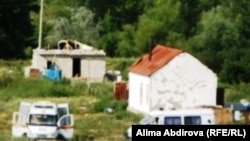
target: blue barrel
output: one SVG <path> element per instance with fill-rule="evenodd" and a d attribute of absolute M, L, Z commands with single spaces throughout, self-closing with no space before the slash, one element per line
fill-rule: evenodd
<path fill-rule="evenodd" d="M 51 69 L 47 69 L 45 73 L 45 77 L 51 80 L 56 81 L 61 79 L 61 70 L 53 68 L 49 68 Z"/>

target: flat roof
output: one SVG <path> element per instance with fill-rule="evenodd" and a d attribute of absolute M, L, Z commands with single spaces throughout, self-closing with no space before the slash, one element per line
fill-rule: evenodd
<path fill-rule="evenodd" d="M 104 56 L 107 54 L 102 50 L 91 50 L 77 49 L 69 50 L 53 49 L 48 49 L 50 50 L 42 49 L 35 49 L 37 50 L 33 50 L 35 51 L 39 54 L 43 56 L 50 56 L 54 55 L 59 56 Z"/>

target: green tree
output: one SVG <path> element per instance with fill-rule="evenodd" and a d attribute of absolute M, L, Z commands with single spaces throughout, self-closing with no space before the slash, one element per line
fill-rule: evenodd
<path fill-rule="evenodd" d="M 191 44 L 193 52 L 199 59 L 207 65 L 213 70 L 217 73 L 222 69 L 222 65 L 225 59 L 225 57 L 227 57 L 225 52 L 227 52 L 230 48 L 234 46 L 238 46 L 239 34 L 239 27 L 237 27 L 234 23 L 234 21 L 232 21 L 226 17 L 227 16 L 222 13 L 226 9 L 222 6 L 218 6 L 207 12 L 204 12 L 200 21 L 198 28 L 197 33 L 194 37 L 190 38 Z M 236 18 L 233 20 L 237 21 L 240 20 Z"/>
<path fill-rule="evenodd" d="M 98 46 L 103 49 L 104 49 L 108 56 L 112 57 L 117 56 L 116 52 L 117 53 L 121 51 L 115 51 L 118 49 L 118 45 L 120 40 L 119 35 L 120 31 L 122 31 L 122 27 L 127 24 L 133 24 L 137 22 L 138 20 L 138 16 L 142 14 L 144 11 L 146 7 L 150 6 L 151 2 L 152 1 L 146 0 L 136 0 L 138 1 L 130 0 L 111 0 L 108 2 L 101 0 L 86 0 L 86 6 L 92 10 L 95 14 L 95 20 L 97 20 L 101 19 L 102 21 L 102 30 L 100 33 L 100 37 L 98 41 Z"/>
<path fill-rule="evenodd" d="M 222 1 L 222 5 L 226 7 L 227 7 L 228 10 L 223 13 L 229 18 L 234 21 L 235 25 L 236 24 L 239 26 L 240 30 L 240 37 L 242 45 L 241 47 L 246 47 L 249 45 L 250 41 L 250 23 L 249 19 L 250 11 L 249 7 L 250 5 L 250 1 L 246 0 L 236 1 L 238 0 L 232 0 L 228 1 Z M 235 21 L 233 20 L 236 18 L 241 18 L 240 21 Z"/>
<path fill-rule="evenodd" d="M 231 47 L 229 51 L 227 51 L 227 57 L 222 65 L 222 69 L 219 74 L 220 81 L 232 84 L 244 82 L 249 83 L 250 77 L 250 66 L 249 64 L 250 58 L 248 54 L 250 50 L 249 48 L 245 49 L 240 49 L 237 47 Z"/>
<path fill-rule="evenodd" d="M 156 44 L 159 44 L 174 45 L 176 40 L 183 38 L 179 31 L 181 27 L 181 26 L 178 25 L 179 15 L 181 3 L 179 1 L 171 0 L 166 1 L 162 0 L 156 0 L 153 7 L 145 12 L 140 18 L 138 24 L 137 23 L 137 28 L 134 39 L 135 45 L 143 53 L 148 52 L 149 43 L 152 41 Z"/>
<path fill-rule="evenodd" d="M 43 47 L 49 44 L 53 44 L 53 43 L 58 41 L 58 37 L 62 37 L 60 35 L 56 35 L 50 38 L 51 31 L 52 31 L 55 25 L 54 25 L 53 21 L 59 20 L 59 22 L 63 22 L 63 19 L 59 19 L 60 16 L 60 18 L 64 18 L 68 21 L 71 17 L 70 8 L 75 9 L 73 8 L 77 9 L 82 3 L 82 1 L 80 0 L 69 0 L 71 1 L 65 0 L 43 0 L 43 13 L 42 18 L 43 16 L 42 27 L 42 47 Z M 32 12 L 31 11 L 32 24 L 35 28 L 34 34 L 36 39 L 37 39 L 39 32 L 40 13 Z M 37 2 L 37 3 L 39 6 L 41 1 L 39 0 Z M 59 32 L 55 33 L 58 34 L 58 33 Z"/>
<path fill-rule="evenodd" d="M 135 26 L 131 25 L 132 24 L 128 24 L 123 26 L 123 31 L 119 33 L 119 35 L 118 37 L 120 41 L 118 42 L 118 46 L 116 50 L 116 55 L 126 57 L 136 57 L 141 55 L 141 51 L 136 48 L 134 42 L 135 30 Z"/>
<path fill-rule="evenodd" d="M 247 63 L 250 59 L 248 54 L 249 48 L 250 23 L 248 19 L 250 12 L 248 6 L 250 6 L 250 2 L 246 1 L 238 1 L 233 0 L 229 1 L 223 1 L 217 6 L 205 12 L 203 12 L 202 17 L 199 23 L 196 35 L 189 39 L 189 45 L 192 49 L 192 53 L 196 55 L 200 60 L 209 66 L 213 70 L 219 75 L 220 81 L 230 83 L 238 83 L 242 81 L 246 82 L 250 81 L 249 75 L 249 71 L 250 65 Z"/>
<path fill-rule="evenodd" d="M 59 17 L 52 19 L 48 21 L 52 28 L 45 38 L 47 43 L 53 43 L 61 39 L 67 38 L 74 39 L 87 44 L 91 45 L 95 45 L 96 41 L 99 36 L 99 32 L 101 29 L 101 27 L 99 23 L 95 23 L 94 20 L 94 13 L 89 10 L 85 7 L 72 8 L 68 7 L 68 8 L 63 10 L 67 10 L 68 15 L 66 16 Z"/>
<path fill-rule="evenodd" d="M 0 42 L 2 46 L 1 47 L 2 51 L 0 53 L 0 58 L 5 59 L 14 59 L 25 58 L 25 53 L 24 51 L 26 47 L 33 46 L 35 43 L 33 33 L 34 30 L 31 23 L 30 15 L 30 11 L 37 11 L 38 7 L 33 1 L 29 0 L 1 0 L 0 3 L 0 35 Z"/>
<path fill-rule="evenodd" d="M 238 83 L 242 81 L 245 82 L 249 83 L 250 81 L 250 75 L 249 71 L 250 67 L 249 63 L 250 59 L 249 53 L 250 49 L 249 47 L 250 41 L 249 36 L 250 38 L 250 23 L 248 19 L 250 14 L 250 8 L 249 10 L 250 2 L 246 0 L 241 1 L 231 0 L 229 1 L 223 1 L 222 4 L 225 8 L 224 13 L 225 17 L 229 20 L 234 24 L 233 28 L 237 30 L 238 36 L 237 40 L 233 42 L 229 42 L 229 48 L 227 47 L 224 52 L 225 56 L 224 58 L 225 62 L 223 63 L 223 67 L 219 75 L 221 79 L 225 82 L 234 83 Z M 229 33 L 232 34 L 236 34 L 234 33 Z"/>

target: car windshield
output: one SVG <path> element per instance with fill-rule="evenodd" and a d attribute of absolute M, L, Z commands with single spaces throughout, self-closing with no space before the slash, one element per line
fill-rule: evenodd
<path fill-rule="evenodd" d="M 40 125 L 51 126 L 55 126 L 56 124 L 56 115 L 50 115 L 38 114 L 34 114 L 36 115 L 31 115 L 30 118 L 30 124 L 33 125 Z"/>

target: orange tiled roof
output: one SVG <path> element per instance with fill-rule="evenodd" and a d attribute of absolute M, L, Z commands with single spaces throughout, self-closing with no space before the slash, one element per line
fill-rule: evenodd
<path fill-rule="evenodd" d="M 130 66 L 128 67 L 128 71 L 144 75 L 148 76 L 150 75 L 166 64 L 173 58 L 179 54 L 183 52 L 183 50 L 178 49 L 164 46 L 162 45 L 158 45 L 152 50 L 151 54 L 149 53 L 144 55 L 136 61 Z"/>

